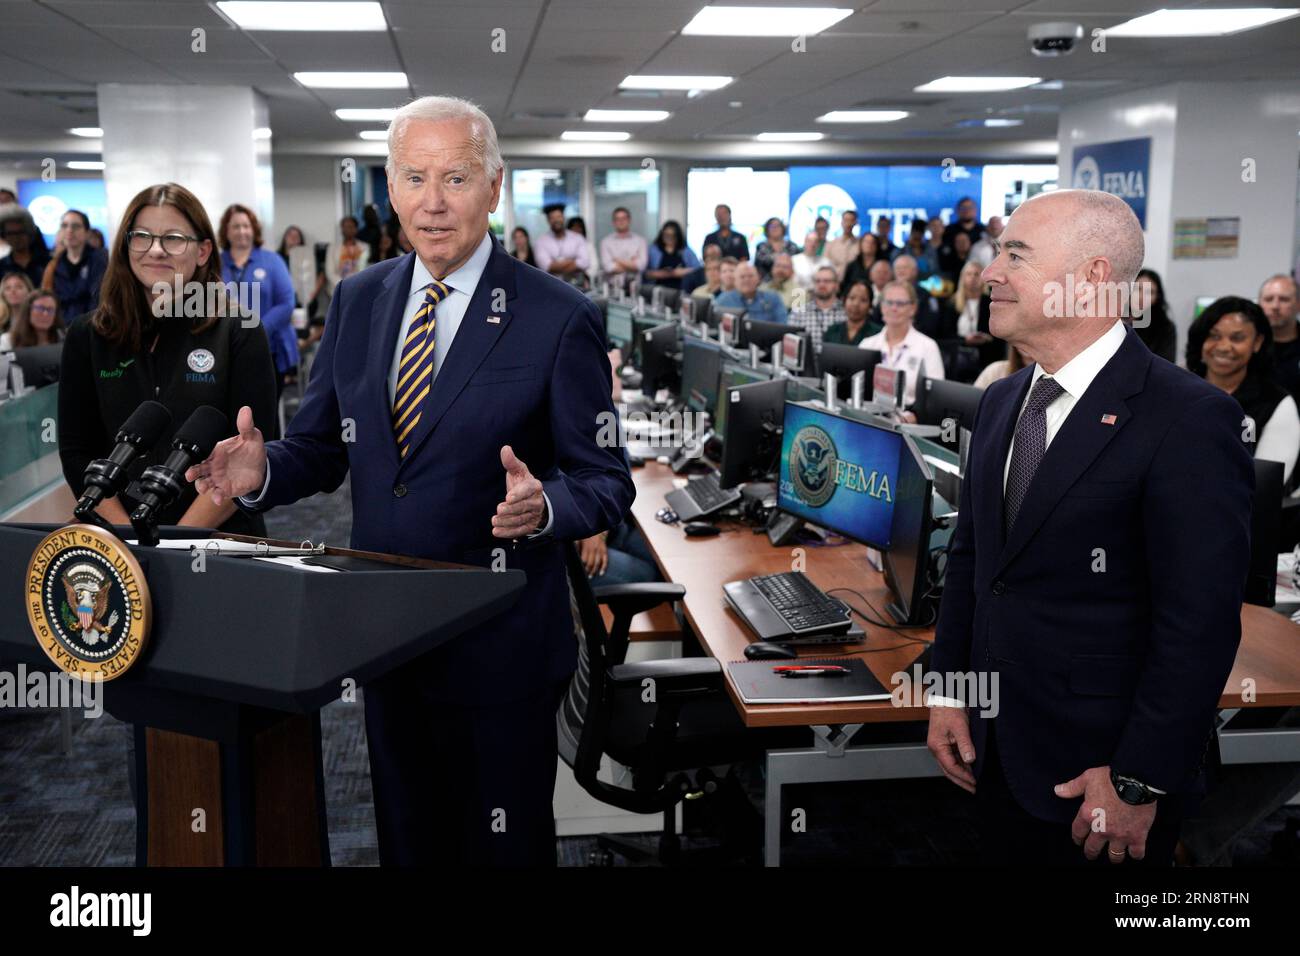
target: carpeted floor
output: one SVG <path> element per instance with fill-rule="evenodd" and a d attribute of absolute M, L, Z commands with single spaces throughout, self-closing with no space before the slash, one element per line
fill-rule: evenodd
<path fill-rule="evenodd" d="M 73 721 L 71 754 L 62 753 L 59 714 L 0 710 L 0 865 L 131 865 L 134 857 L 134 818 L 125 770 L 126 727 L 110 716 Z M 796 786 L 786 790 L 785 806 L 804 808 L 809 824 L 805 833 L 785 835 L 782 848 L 784 865 L 971 865 L 980 863 L 979 841 L 963 794 L 942 780 Z M 334 702 L 321 713 L 331 858 L 335 866 L 376 866 L 377 854 L 362 705 Z M 268 515 L 268 533 L 274 537 L 347 546 L 351 523 L 350 492 L 347 483 L 333 495 L 316 497 Z M 1278 810 L 1236 844 L 1237 865 L 1273 865 L 1296 861 L 1294 829 L 1300 822 L 1300 807 Z M 753 809 L 736 812 L 752 830 L 761 818 L 763 791 L 760 767 L 746 766 L 737 771 L 738 797 Z M 593 836 L 558 839 L 557 852 L 561 865 L 585 866 L 597 844 Z M 686 847 L 709 846 L 714 828 L 703 809 L 690 808 Z M 1290 849 L 1279 853 L 1275 839 L 1291 823 Z M 741 864 L 759 864 L 757 842 Z M 652 848 L 658 837 L 647 836 L 641 842 Z"/>

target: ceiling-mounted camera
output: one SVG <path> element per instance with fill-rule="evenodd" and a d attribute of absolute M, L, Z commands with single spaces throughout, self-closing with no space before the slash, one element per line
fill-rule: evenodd
<path fill-rule="evenodd" d="M 1038 56 L 1049 57 L 1069 55 L 1083 38 L 1084 33 L 1082 25 L 1075 23 L 1055 22 L 1032 25 L 1028 31 L 1028 38 L 1032 52 Z"/>

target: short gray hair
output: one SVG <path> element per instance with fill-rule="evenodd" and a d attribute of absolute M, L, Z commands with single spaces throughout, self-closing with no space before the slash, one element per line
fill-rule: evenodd
<path fill-rule="evenodd" d="M 495 128 L 491 120 L 476 104 L 461 98 L 446 96 L 426 96 L 406 104 L 397 111 L 389 125 L 387 139 L 388 158 L 385 167 L 390 177 L 394 171 L 393 153 L 396 136 L 402 125 L 409 120 L 443 121 L 462 120 L 469 123 L 471 131 L 471 144 L 489 181 L 504 167 Z"/>

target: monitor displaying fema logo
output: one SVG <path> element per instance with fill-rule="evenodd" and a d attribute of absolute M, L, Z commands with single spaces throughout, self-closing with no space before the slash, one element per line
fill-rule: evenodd
<path fill-rule="evenodd" d="M 803 405 L 787 404 L 785 410 L 778 490 L 778 507 L 819 526 L 885 550 L 890 544 L 902 435 Z"/>

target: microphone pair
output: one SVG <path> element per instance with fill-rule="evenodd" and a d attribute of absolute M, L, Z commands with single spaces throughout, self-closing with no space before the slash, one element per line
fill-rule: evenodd
<path fill-rule="evenodd" d="M 218 442 L 228 435 L 229 425 L 227 416 L 215 407 L 204 405 L 197 408 L 177 431 L 171 442 L 171 451 L 163 462 L 146 468 L 138 481 L 139 503 L 130 517 L 134 526 L 154 524 L 157 514 L 181 496 L 186 483 L 183 475 L 192 464 L 205 460 Z M 85 487 L 73 514 L 80 521 L 93 520 L 94 509 L 104 500 L 122 492 L 129 480 L 129 469 L 142 455 L 147 454 L 160 439 L 172 422 L 172 416 L 165 406 L 155 401 L 145 401 L 140 404 L 117 433 L 115 447 L 108 457 L 92 461 L 85 471 Z"/>

